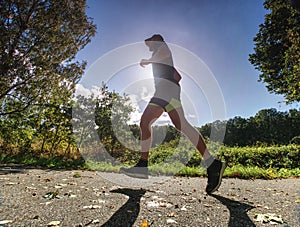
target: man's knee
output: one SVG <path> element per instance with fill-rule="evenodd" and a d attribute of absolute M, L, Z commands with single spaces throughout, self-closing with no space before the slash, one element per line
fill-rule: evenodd
<path fill-rule="evenodd" d="M 151 126 L 151 122 L 148 120 L 142 117 L 140 121 L 140 128 L 144 129 L 147 128 L 147 129 Z"/>

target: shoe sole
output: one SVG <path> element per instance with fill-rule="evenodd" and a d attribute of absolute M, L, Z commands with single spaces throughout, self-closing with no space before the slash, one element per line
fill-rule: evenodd
<path fill-rule="evenodd" d="M 222 165 L 219 178 L 218 181 L 218 185 L 211 191 L 206 193 L 211 194 L 214 192 L 218 190 L 221 184 L 223 175 L 224 172 L 226 167 L 226 163 L 222 163 Z"/>
<path fill-rule="evenodd" d="M 127 172 L 124 170 L 120 169 L 119 173 L 122 173 L 130 177 L 142 179 L 147 179 L 149 178 L 148 175 L 136 173 L 131 173 Z"/>

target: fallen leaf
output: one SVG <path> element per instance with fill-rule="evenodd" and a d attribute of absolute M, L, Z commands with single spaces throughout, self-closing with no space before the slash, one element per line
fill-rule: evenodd
<path fill-rule="evenodd" d="M 168 203 L 164 202 L 159 202 L 159 206 L 162 207 L 171 207 L 172 205 Z"/>
<path fill-rule="evenodd" d="M 254 217 L 255 220 L 257 221 L 265 224 L 266 223 L 275 224 L 273 223 L 277 224 L 280 223 L 278 224 L 283 224 L 285 222 L 280 215 L 278 215 L 271 213 L 267 213 L 265 214 L 256 214 Z"/>
<path fill-rule="evenodd" d="M 272 223 L 276 222 L 275 223 L 283 224 L 284 223 L 284 219 L 283 221 L 282 217 L 278 216 L 274 216 L 270 217 L 270 222 Z"/>
<path fill-rule="evenodd" d="M 187 209 L 185 205 L 181 208 L 181 211 L 187 211 Z"/>
<path fill-rule="evenodd" d="M 43 197 L 46 198 L 51 199 L 58 198 L 59 191 L 57 189 L 56 191 L 53 191 L 46 193 L 47 194 Z"/>
<path fill-rule="evenodd" d="M 176 221 L 170 218 L 168 219 L 167 220 L 167 224 L 173 224 L 178 223 Z"/>
<path fill-rule="evenodd" d="M 44 180 L 45 182 L 49 182 L 53 180 L 52 178 L 45 178 Z"/>
<path fill-rule="evenodd" d="M 145 220 L 142 220 L 142 222 L 140 226 L 141 227 L 148 227 L 149 226 L 147 220 L 143 219 Z"/>
<path fill-rule="evenodd" d="M 66 196 L 70 198 L 74 198 L 78 196 L 74 194 L 72 194 L 69 192 L 67 193 L 65 193 L 64 196 Z"/>
<path fill-rule="evenodd" d="M 148 202 L 147 203 L 147 207 L 157 208 L 158 207 L 164 207 L 168 208 L 172 207 L 172 204 L 164 202 L 152 201 Z"/>
<path fill-rule="evenodd" d="M 1 177 L 0 180 L 9 180 L 9 178 L 3 177 L 5 178 Z"/>
<path fill-rule="evenodd" d="M 167 217 L 175 217 L 176 215 L 176 214 L 172 212 L 168 214 Z"/>
<path fill-rule="evenodd" d="M 264 214 L 256 214 L 254 217 L 255 220 L 262 223 L 267 223 L 268 221 L 268 220 Z"/>
<path fill-rule="evenodd" d="M 75 178 L 80 178 L 82 176 L 77 172 L 75 172 L 73 176 Z"/>
<path fill-rule="evenodd" d="M 83 206 L 83 209 L 98 209 L 102 208 L 102 206 L 96 205 L 90 205 L 88 206 Z"/>
<path fill-rule="evenodd" d="M 24 188 L 27 190 L 37 190 L 37 188 L 28 186 Z"/>
<path fill-rule="evenodd" d="M 89 226 L 91 224 L 99 224 L 100 223 L 99 219 L 95 219 L 97 220 L 92 220 L 84 225 L 85 226 Z"/>
<path fill-rule="evenodd" d="M 295 201 L 296 203 L 300 203 L 300 199 Z"/>
<path fill-rule="evenodd" d="M 60 221 L 52 221 L 46 225 L 49 227 L 59 227 Z"/>
<path fill-rule="evenodd" d="M 95 220 L 94 221 L 93 219 L 92 224 L 96 224 L 100 223 L 100 220 L 98 219 Z"/>
<path fill-rule="evenodd" d="M 11 220 L 4 220 L 0 221 L 1 226 L 2 225 L 7 224 L 14 222 Z"/>

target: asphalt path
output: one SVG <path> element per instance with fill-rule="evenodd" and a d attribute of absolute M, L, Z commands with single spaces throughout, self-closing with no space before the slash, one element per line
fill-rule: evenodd
<path fill-rule="evenodd" d="M 62 170 L 31 168 L 16 165 L 2 166 L 0 168 L 0 226 L 104 226 L 108 227 L 123 226 L 141 226 L 142 221 L 146 220 L 150 227 L 161 226 L 228 226 L 232 227 L 245 226 L 288 226 L 299 227 L 300 219 L 299 195 L 300 185 L 300 179 L 296 178 L 273 180 L 245 180 L 229 178 L 223 180 L 221 187 L 212 197 L 203 192 L 206 185 L 207 178 L 171 177 L 152 177 L 148 180 L 133 179 L 122 174 L 116 173 L 99 173 L 94 171 Z"/>

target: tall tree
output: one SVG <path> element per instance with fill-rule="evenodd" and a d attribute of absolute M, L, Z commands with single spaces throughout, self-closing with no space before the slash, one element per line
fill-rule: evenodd
<path fill-rule="evenodd" d="M 72 91 L 76 82 L 80 79 L 87 62 L 78 62 L 74 60 L 77 52 L 86 46 L 90 41 L 91 37 L 95 35 L 96 28 L 91 19 L 86 16 L 85 12 L 86 4 L 86 0 L 1 0 L 0 5 L 0 104 L 0 117 L 3 118 L 11 114 L 22 111 L 35 105 L 43 105 L 66 102 Z"/>
<path fill-rule="evenodd" d="M 264 7 L 269 10 L 265 17 L 264 23 L 259 26 L 259 31 L 254 40 L 255 44 L 254 53 L 249 55 L 249 60 L 261 73 L 258 80 L 265 83 L 268 91 L 278 94 L 282 94 L 289 103 L 296 101 L 300 101 L 300 21 L 300 9 L 295 2 L 297 1 L 286 0 L 265 0 Z"/>
<path fill-rule="evenodd" d="M 132 133 L 130 126 L 128 124 L 133 108 L 131 105 L 129 97 L 125 94 L 121 95 L 114 91 L 109 91 L 107 85 L 103 84 L 98 91 L 98 95 L 93 93 L 88 97 L 81 95 L 76 95 L 76 102 L 74 106 L 72 115 L 73 117 L 74 134 L 76 138 L 77 143 L 82 155 L 88 159 L 91 159 L 95 161 L 99 161 L 108 160 L 112 157 L 121 159 L 129 154 L 133 150 L 132 154 L 138 154 L 137 150 L 140 150 L 138 141 Z"/>
<path fill-rule="evenodd" d="M 116 158 L 124 156 L 124 151 L 128 148 L 134 148 L 135 152 L 138 148 L 138 145 L 135 140 L 128 125 L 128 121 L 130 120 L 130 115 L 133 111 L 133 107 L 131 106 L 129 97 L 125 93 L 123 96 L 113 91 L 109 91 L 107 86 L 103 84 L 100 90 L 100 97 L 96 100 L 95 111 L 95 124 L 98 126 L 97 131 L 102 144 L 110 154 Z"/>

